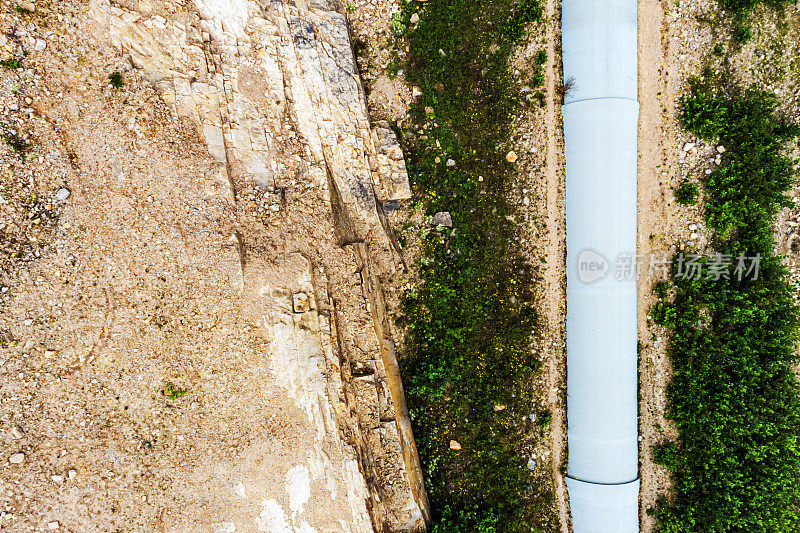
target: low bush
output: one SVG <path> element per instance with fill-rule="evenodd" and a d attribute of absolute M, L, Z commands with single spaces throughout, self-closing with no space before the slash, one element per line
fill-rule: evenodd
<path fill-rule="evenodd" d="M 699 194 L 699 187 L 695 184 L 688 181 L 683 181 L 679 187 L 675 189 L 675 198 L 678 203 L 682 205 L 692 205 L 696 204 Z"/>
<path fill-rule="evenodd" d="M 660 532 L 800 532 L 800 398 L 793 366 L 797 364 L 798 310 L 780 257 L 775 255 L 772 226 L 779 210 L 788 203 L 784 193 L 796 184 L 795 163 L 783 151 L 800 132 L 797 126 L 777 114 L 775 98 L 769 94 L 751 91 L 729 94 L 698 86 L 685 100 L 684 128 L 709 142 L 720 142 L 726 149 L 722 164 L 703 180 L 706 217 L 715 248 L 736 266 L 738 258 L 751 258 L 747 273 L 732 271 L 725 275 L 712 271 L 713 258 L 704 258 L 699 276 L 674 276 L 675 296 L 672 302 L 660 302 L 651 312 L 655 320 L 672 329 L 669 352 L 675 374 L 668 388 L 668 416 L 675 421 L 680 434 L 679 445 L 669 444 L 654 451 L 655 459 L 675 471 L 674 498 L 657 511 Z M 751 270 L 757 257 L 758 271 Z"/>

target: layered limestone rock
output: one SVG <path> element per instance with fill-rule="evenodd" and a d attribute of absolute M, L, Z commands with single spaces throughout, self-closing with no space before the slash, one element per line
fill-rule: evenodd
<path fill-rule="evenodd" d="M 411 197 L 402 151 L 387 123 L 371 126 L 348 34 L 347 19 L 334 2 L 315 0 L 293 2 L 242 0 L 196 0 L 187 7 L 96 0 L 92 6 L 97 25 L 120 54 L 167 103 L 175 120 L 190 120 L 206 145 L 231 206 L 242 213 L 248 209 L 246 198 L 275 198 L 267 215 L 281 217 L 280 229 L 241 224 L 231 241 L 238 250 L 236 285 L 249 312 L 262 315 L 275 382 L 302 412 L 313 439 L 301 441 L 303 459 L 287 458 L 286 490 L 290 497 L 263 498 L 259 516 L 253 517 L 261 531 L 309 531 L 304 515 L 326 525 L 324 531 L 420 531 L 425 528 L 428 506 L 398 371 L 381 282 L 403 262 L 381 204 Z M 302 225 L 312 237 L 297 237 L 294 231 Z M 318 495 L 317 484 L 326 488 L 330 501 Z M 309 489 L 313 500 L 325 505 L 307 505 Z"/>

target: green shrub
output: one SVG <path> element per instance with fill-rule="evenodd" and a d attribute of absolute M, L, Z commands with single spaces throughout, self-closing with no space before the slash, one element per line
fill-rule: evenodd
<path fill-rule="evenodd" d="M 109 75 L 110 84 L 115 88 L 119 89 L 124 86 L 124 79 L 122 75 L 118 70 Z"/>
<path fill-rule="evenodd" d="M 699 196 L 699 187 L 695 184 L 688 181 L 683 181 L 679 187 L 675 189 L 675 198 L 678 203 L 682 205 L 693 205 L 696 203 Z"/>
<path fill-rule="evenodd" d="M 723 7 L 732 12 L 740 16 L 745 16 L 755 9 L 758 5 L 765 4 L 775 6 L 779 6 L 788 3 L 789 0 L 722 0 Z"/>
<path fill-rule="evenodd" d="M 713 54 L 718 57 L 722 57 L 723 56 L 725 52 L 725 48 L 723 44 L 722 43 L 718 43 L 714 46 L 713 50 Z"/>
<path fill-rule="evenodd" d="M 654 463 L 665 466 L 671 470 L 676 471 L 679 460 L 679 451 L 675 442 L 669 442 L 653 449 Z"/>
<path fill-rule="evenodd" d="M 547 61 L 547 54 L 546 50 L 541 50 L 537 52 L 535 59 L 535 63 L 538 65 L 544 65 Z"/>
<path fill-rule="evenodd" d="M 517 10 L 502 23 L 501 28 L 501 32 L 510 42 L 515 42 L 523 38 L 526 34 L 526 27 L 528 23 L 539 21 L 544 13 L 544 9 L 538 0 L 522 0 Z"/>
<path fill-rule="evenodd" d="M 714 235 L 714 247 L 725 255 L 760 256 L 759 277 L 711 277 L 711 260 L 704 261 L 700 279 L 674 277 L 675 295 L 673 302 L 658 304 L 652 315 L 674 326 L 669 350 L 674 376 L 668 387 L 668 415 L 679 429 L 679 446 L 670 444 L 655 451 L 656 459 L 674 470 L 674 502 L 658 506 L 659 532 L 794 532 L 800 524 L 800 399 L 795 373 L 800 323 L 792 289 L 785 282 L 787 272 L 780 257 L 774 254 L 773 222 L 787 201 L 784 194 L 796 184 L 795 162 L 784 154 L 784 147 L 796 138 L 800 129 L 778 114 L 774 95 L 728 88 L 724 94 L 697 87 L 685 100 L 684 127 L 707 141 L 719 142 L 726 147 L 726 157 L 715 171 L 703 179 L 706 220 Z"/>
<path fill-rule="evenodd" d="M 0 66 L 8 69 L 15 70 L 22 67 L 21 61 L 16 59 L 8 59 L 4 60 L 0 60 Z"/>
<path fill-rule="evenodd" d="M 746 24 L 742 24 L 734 31 L 733 36 L 734 41 L 738 43 L 743 45 L 749 42 L 752 37 L 752 30 L 751 26 Z"/>

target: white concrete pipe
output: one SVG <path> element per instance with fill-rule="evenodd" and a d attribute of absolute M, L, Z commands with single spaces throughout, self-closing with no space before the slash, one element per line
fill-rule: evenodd
<path fill-rule="evenodd" d="M 567 401 L 569 462 L 567 484 L 575 533 L 638 533 L 637 352 L 637 300 L 635 275 L 629 267 L 635 265 L 637 201 L 637 0 L 564 0 L 562 17 L 564 78 L 571 85 L 563 107 L 567 186 Z"/>

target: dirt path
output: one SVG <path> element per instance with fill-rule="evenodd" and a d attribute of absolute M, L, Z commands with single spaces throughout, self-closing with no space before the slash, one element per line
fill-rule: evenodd
<path fill-rule="evenodd" d="M 562 532 L 571 531 L 568 496 L 560 466 L 566 462 L 567 451 L 566 396 L 565 314 L 566 310 L 566 276 L 565 269 L 566 253 L 565 182 L 563 150 L 563 131 L 560 102 L 559 88 L 562 82 L 561 50 L 561 0 L 548 0 L 546 10 L 548 25 L 546 50 L 548 58 L 552 58 L 546 70 L 546 95 L 548 104 L 544 118 L 547 151 L 545 157 L 544 171 L 546 202 L 547 246 L 545 256 L 548 260 L 544 276 L 545 296 L 543 310 L 553 343 L 548 364 L 548 391 L 547 402 L 553 415 L 550 436 L 552 452 L 551 461 L 558 512 Z"/>
<path fill-rule="evenodd" d="M 650 253 L 655 253 L 658 245 L 649 236 L 663 230 L 663 188 L 659 183 L 659 174 L 664 155 L 662 141 L 663 105 L 670 105 L 663 102 L 666 86 L 660 74 L 664 63 L 663 36 L 663 11 L 660 4 L 651 0 L 639 1 L 638 21 L 639 93 L 640 110 L 638 150 L 638 196 L 639 200 L 638 221 L 638 253 L 649 260 Z M 663 404 L 663 381 L 642 352 L 640 356 L 640 404 L 639 425 L 642 438 L 640 445 L 640 476 L 641 480 L 640 509 L 641 532 L 653 531 L 655 520 L 645 512 L 655 504 L 658 489 L 664 480 L 663 475 L 653 464 L 650 450 L 659 438 L 654 432 Z M 638 323 L 640 346 L 648 340 L 647 312 L 652 302 L 652 280 L 642 275 L 639 284 Z M 642 272 L 650 266 L 642 263 Z"/>

